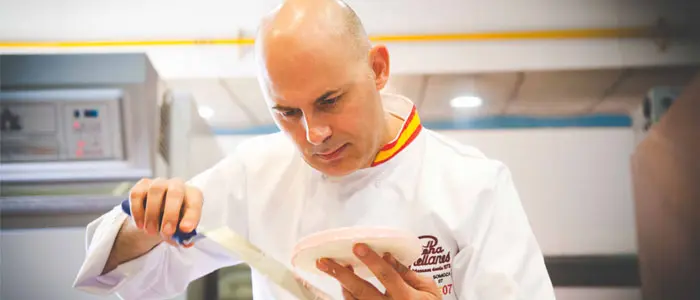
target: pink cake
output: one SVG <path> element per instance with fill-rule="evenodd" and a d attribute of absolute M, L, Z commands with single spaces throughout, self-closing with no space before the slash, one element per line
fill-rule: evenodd
<path fill-rule="evenodd" d="M 375 227 L 347 227 L 323 231 L 304 237 L 295 247 L 291 264 L 296 268 L 316 274 L 326 274 L 316 268 L 316 261 L 321 258 L 327 258 L 332 259 L 342 265 L 351 265 L 359 277 L 366 278 L 374 276 L 371 272 L 352 252 L 353 246 L 357 243 L 365 243 L 381 256 L 385 253 L 390 253 L 401 263 L 406 266 L 410 266 L 419 257 L 422 250 L 420 240 L 410 232 L 393 228 Z"/>

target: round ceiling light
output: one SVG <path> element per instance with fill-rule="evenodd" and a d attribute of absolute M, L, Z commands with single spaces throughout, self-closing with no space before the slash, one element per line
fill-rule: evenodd
<path fill-rule="evenodd" d="M 201 117 L 205 119 L 210 119 L 214 114 L 214 110 L 210 107 L 206 106 L 202 106 L 198 108 L 198 112 Z"/>
<path fill-rule="evenodd" d="M 453 99 L 450 101 L 450 105 L 454 108 L 474 108 L 482 106 L 483 102 L 483 101 L 480 97 L 474 96 L 460 96 L 462 97 L 457 97 Z"/>

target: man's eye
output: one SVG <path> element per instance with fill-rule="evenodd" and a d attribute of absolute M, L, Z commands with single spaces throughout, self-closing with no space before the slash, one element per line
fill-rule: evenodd
<path fill-rule="evenodd" d="M 294 110 L 288 110 L 282 111 L 282 115 L 286 117 L 292 117 L 297 115 L 301 112 L 297 109 L 292 109 Z"/>
<path fill-rule="evenodd" d="M 325 106 L 332 105 L 336 103 L 340 97 L 339 96 L 337 97 L 325 99 L 320 102 L 321 105 Z"/>

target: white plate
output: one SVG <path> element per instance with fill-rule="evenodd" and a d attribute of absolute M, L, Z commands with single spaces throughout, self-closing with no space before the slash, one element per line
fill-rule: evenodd
<path fill-rule="evenodd" d="M 374 227 L 347 227 L 322 231 L 303 238 L 296 245 L 291 264 L 296 268 L 316 274 L 325 274 L 316 267 L 316 260 L 323 258 L 332 259 L 342 265 L 351 265 L 359 277 L 364 278 L 374 277 L 370 270 L 355 256 L 352 250 L 354 245 L 358 243 L 364 243 L 381 256 L 385 253 L 391 253 L 402 265 L 409 266 L 420 257 L 422 246 L 418 237 L 409 232 L 392 228 Z"/>

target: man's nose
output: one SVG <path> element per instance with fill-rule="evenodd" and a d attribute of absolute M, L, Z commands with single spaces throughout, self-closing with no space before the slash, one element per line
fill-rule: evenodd
<path fill-rule="evenodd" d="M 305 117 L 305 123 L 306 135 L 307 141 L 313 145 L 319 145 L 323 144 L 326 140 L 330 138 L 333 133 L 328 125 L 320 124 L 317 122 L 312 122 L 309 117 Z"/>

